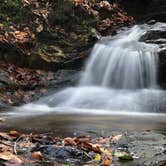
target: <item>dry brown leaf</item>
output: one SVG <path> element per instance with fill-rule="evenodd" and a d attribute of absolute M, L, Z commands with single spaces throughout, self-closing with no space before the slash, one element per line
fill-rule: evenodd
<path fill-rule="evenodd" d="M 10 152 L 2 152 L 4 153 L 0 153 L 0 159 L 8 161 L 4 163 L 6 166 L 22 166 L 22 160 L 15 155 L 14 155 Z"/>
<path fill-rule="evenodd" d="M 68 137 L 64 139 L 64 144 L 66 145 L 75 146 L 76 144 L 75 139 L 70 137 Z"/>
<path fill-rule="evenodd" d="M 104 159 L 103 160 L 101 164 L 101 166 L 111 166 L 111 160 L 110 160 L 106 158 Z"/>
<path fill-rule="evenodd" d="M 42 159 L 42 155 L 40 151 L 36 152 L 34 152 L 32 153 L 32 157 L 37 160 L 41 160 Z"/>
<path fill-rule="evenodd" d="M 92 144 L 92 151 L 96 152 L 97 153 L 101 153 L 101 145 L 99 144 Z"/>
<path fill-rule="evenodd" d="M 105 144 L 109 145 L 111 137 L 110 139 L 110 137 L 108 138 L 100 138 L 98 142 L 100 144 Z"/>
<path fill-rule="evenodd" d="M 18 131 L 12 130 L 14 131 L 10 131 L 9 134 L 11 136 L 16 138 L 21 136 L 21 135 Z"/>
<path fill-rule="evenodd" d="M 1 137 L 8 140 L 12 140 L 13 138 L 10 136 L 8 136 L 10 135 L 4 132 L 0 132 L 0 137 Z"/>
<path fill-rule="evenodd" d="M 92 151 L 92 144 L 87 142 L 82 142 L 84 143 L 80 143 L 79 146 L 83 149 Z"/>
<path fill-rule="evenodd" d="M 89 136 L 79 136 L 81 137 L 77 137 L 75 140 L 75 141 L 77 144 L 82 143 L 86 143 L 84 142 L 88 143 L 91 142 L 92 138 Z"/>

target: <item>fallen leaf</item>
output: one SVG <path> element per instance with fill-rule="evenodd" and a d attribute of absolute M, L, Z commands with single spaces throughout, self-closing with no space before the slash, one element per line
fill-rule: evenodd
<path fill-rule="evenodd" d="M 42 159 L 42 155 L 40 151 L 36 152 L 34 152 L 32 153 L 32 157 L 37 160 L 41 160 Z"/>
<path fill-rule="evenodd" d="M 101 159 L 101 155 L 97 153 L 95 156 L 94 160 L 96 161 L 100 161 Z"/>
<path fill-rule="evenodd" d="M 112 166 L 112 151 L 108 149 L 103 148 L 99 149 L 101 150 L 102 156 L 102 162 L 101 166 Z"/>
<path fill-rule="evenodd" d="M 101 166 L 111 166 L 111 160 L 110 160 L 106 158 L 104 159 L 103 160 L 101 164 Z"/>
<path fill-rule="evenodd" d="M 101 145 L 99 144 L 92 144 L 92 151 L 96 152 L 101 153 Z"/>
<path fill-rule="evenodd" d="M 64 144 L 66 145 L 75 146 L 76 144 L 75 140 L 73 139 L 75 138 L 73 138 L 68 137 L 64 139 Z"/>
<path fill-rule="evenodd" d="M 75 140 L 75 141 L 77 144 L 82 143 L 86 143 L 84 142 L 88 143 L 91 142 L 92 138 L 89 136 L 79 136 L 81 137 L 77 137 Z"/>
<path fill-rule="evenodd" d="M 15 137 L 16 137 L 16 138 L 21 136 L 21 135 L 18 131 L 12 130 L 14 131 L 10 131 L 9 134 L 10 136 Z"/>
<path fill-rule="evenodd" d="M 115 151 L 113 154 L 113 156 L 117 157 L 122 160 L 133 160 L 133 157 L 129 154 L 125 152 Z"/>
<path fill-rule="evenodd" d="M 120 140 L 122 136 L 123 135 L 115 135 L 117 136 L 112 136 L 111 141 L 112 142 L 116 142 Z"/>
<path fill-rule="evenodd" d="M 15 155 L 14 155 L 10 152 L 2 152 L 4 153 L 0 153 L 0 159 L 8 161 L 4 163 L 5 165 L 6 166 L 22 166 L 22 160 Z"/>
<path fill-rule="evenodd" d="M 0 132 L 0 137 L 1 137 L 8 140 L 12 140 L 13 138 L 10 136 L 8 136 L 10 135 L 4 132 Z"/>

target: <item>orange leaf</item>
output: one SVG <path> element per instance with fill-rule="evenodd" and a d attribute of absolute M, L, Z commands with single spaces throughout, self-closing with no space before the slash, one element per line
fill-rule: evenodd
<path fill-rule="evenodd" d="M 111 160 L 110 160 L 106 158 L 102 161 L 101 166 L 111 166 Z"/>
<path fill-rule="evenodd" d="M 94 152 L 101 153 L 101 145 L 99 144 L 92 144 L 92 149 Z"/>
<path fill-rule="evenodd" d="M 13 131 L 15 130 L 9 132 L 9 134 L 10 136 L 15 137 L 16 137 L 16 138 L 21 136 L 21 134 L 17 131 Z"/>
<path fill-rule="evenodd" d="M 88 143 L 91 142 L 92 138 L 89 136 L 79 136 L 81 137 L 77 137 L 75 140 L 77 144 L 82 143 L 86 143 L 84 142 Z"/>
<path fill-rule="evenodd" d="M 36 152 L 34 152 L 32 153 L 32 157 L 37 160 L 41 160 L 42 159 L 42 155 L 40 151 Z"/>
<path fill-rule="evenodd" d="M 76 144 L 76 143 L 73 138 L 68 137 L 64 139 L 64 144 L 67 145 L 75 146 Z"/>
<path fill-rule="evenodd" d="M 22 166 L 22 160 L 15 155 L 14 155 L 10 152 L 2 152 L 4 153 L 0 153 L 0 159 L 8 161 L 4 163 L 6 164 L 4 165 L 9 166 Z"/>

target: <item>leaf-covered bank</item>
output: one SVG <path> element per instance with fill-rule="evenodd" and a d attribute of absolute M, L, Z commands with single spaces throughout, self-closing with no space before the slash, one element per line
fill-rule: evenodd
<path fill-rule="evenodd" d="M 41 71 L 39 70 L 55 71 L 62 69 L 76 69 L 81 68 L 85 59 L 89 54 L 90 50 L 94 44 L 101 36 L 110 35 L 114 35 L 119 28 L 133 24 L 134 22 L 133 18 L 127 15 L 118 4 L 107 1 L 93 0 L 88 1 L 86 0 L 65 0 L 61 1 L 51 0 L 47 1 L 31 0 L 7 0 L 0 3 L 0 62 L 1 60 L 0 71 L 1 76 L 0 85 L 1 89 L 0 96 L 2 103 L 6 103 L 12 105 L 18 105 L 20 100 L 21 103 L 29 102 L 37 98 L 35 94 L 40 94 L 41 88 L 42 87 L 46 88 L 49 84 L 48 76 L 50 72 Z M 50 78 L 54 80 L 59 79 L 54 72 Z M 37 88 L 37 92 L 33 91 Z M 43 95 L 44 90 L 42 90 Z"/>

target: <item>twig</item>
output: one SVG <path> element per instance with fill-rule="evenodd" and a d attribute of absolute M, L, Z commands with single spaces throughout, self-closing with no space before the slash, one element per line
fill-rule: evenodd
<path fill-rule="evenodd" d="M 23 136 L 22 134 L 21 136 L 17 138 L 17 139 L 14 143 L 14 148 L 13 146 L 14 154 L 18 155 L 17 154 L 17 143 Z"/>

